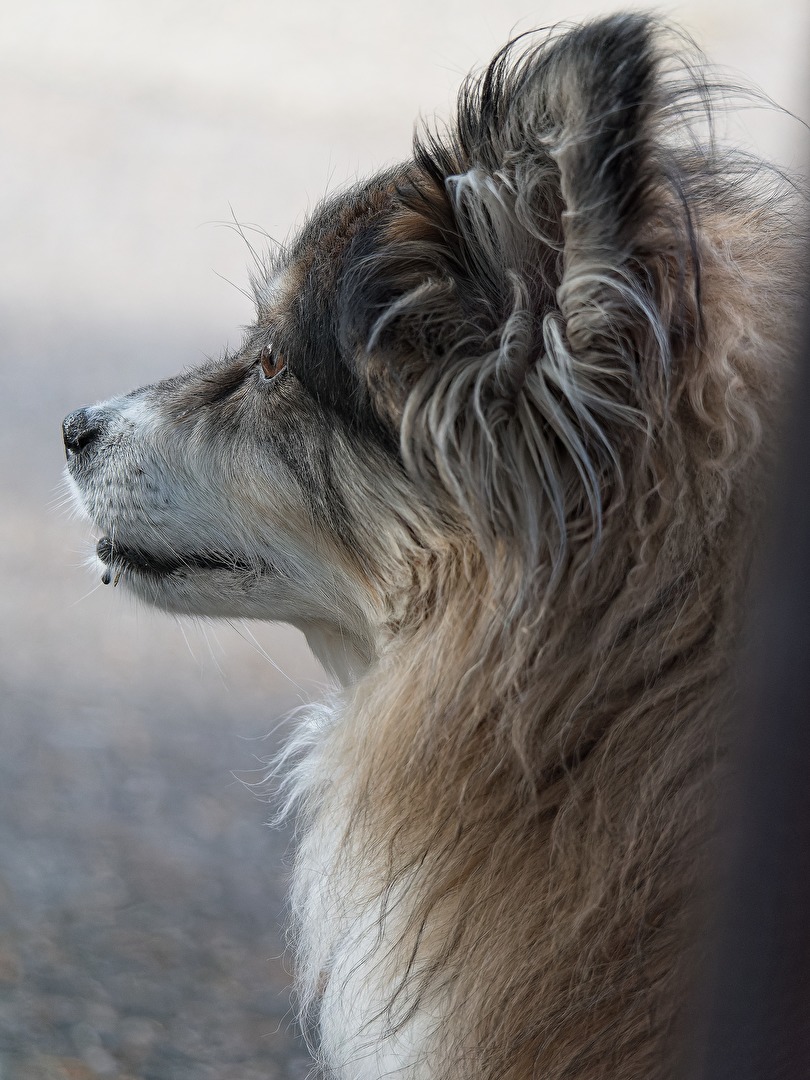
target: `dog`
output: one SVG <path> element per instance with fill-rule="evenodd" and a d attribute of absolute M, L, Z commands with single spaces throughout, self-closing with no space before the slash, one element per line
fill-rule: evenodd
<path fill-rule="evenodd" d="M 790 348 L 791 313 L 799 295 L 795 199 L 772 169 L 714 146 L 707 122 L 712 88 L 682 37 L 646 15 L 624 14 L 509 45 L 464 86 L 449 130 L 417 135 L 410 160 L 328 198 L 254 283 L 257 317 L 235 354 L 68 416 L 62 425 L 71 486 L 99 533 L 95 559 L 104 579 L 171 613 L 278 620 L 299 626 L 340 687 L 296 731 L 279 767 L 287 802 L 301 821 L 292 894 L 299 1003 L 325 1076 L 344 1079 L 662 1080 L 675 1072 L 694 958 L 695 925 L 718 781 L 727 752 L 731 660 Z"/>

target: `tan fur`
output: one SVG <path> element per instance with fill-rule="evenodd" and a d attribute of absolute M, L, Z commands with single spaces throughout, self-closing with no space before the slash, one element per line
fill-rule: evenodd
<path fill-rule="evenodd" d="M 792 277 L 791 246 L 759 209 L 747 220 L 706 221 L 702 260 L 706 327 L 702 347 L 684 360 L 669 417 L 662 408 L 648 457 L 627 463 L 626 492 L 606 513 L 598 553 L 580 566 L 572 555 L 562 584 L 546 596 L 541 574 L 534 604 L 525 602 L 512 619 L 504 611 L 504 585 L 514 574 L 508 555 L 487 565 L 474 543 L 459 538 L 424 563 L 377 667 L 353 689 L 317 757 L 342 782 L 320 786 L 310 802 L 316 818 L 344 821 L 343 858 L 379 883 L 381 925 L 387 891 L 408 880 L 408 903 L 387 959 L 394 973 L 386 1020 L 393 1030 L 440 993 L 448 994 L 436 1042 L 448 1056 L 431 1060 L 431 1074 L 444 1080 L 554 1078 L 644 1080 L 672 1076 L 695 931 L 692 914 L 725 746 L 730 662 L 761 492 L 764 430 L 772 430 L 773 404 L 783 377 L 791 330 L 783 315 Z M 650 243 L 666 252 L 665 236 Z M 767 248 L 751 240 L 769 235 Z"/>

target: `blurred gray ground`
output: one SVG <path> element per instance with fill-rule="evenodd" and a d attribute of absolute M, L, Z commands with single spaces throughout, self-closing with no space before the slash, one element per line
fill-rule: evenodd
<path fill-rule="evenodd" d="M 268 807 L 231 774 L 255 782 L 280 736 L 263 738 L 290 709 L 320 692 L 319 676 L 298 635 L 273 628 L 236 628 L 187 625 L 140 609 L 86 571 L 90 531 L 53 505 L 63 462 L 58 425 L 67 411 L 181 369 L 239 339 L 237 326 L 251 318 L 249 301 L 215 274 L 243 286 L 249 256 L 240 240 L 212 223 L 236 216 L 282 238 L 326 189 L 407 153 L 414 116 L 444 113 L 462 74 L 487 59 L 512 31 L 630 4 L 473 0 L 412 0 L 408 5 L 232 0 L 226 5 L 183 0 L 0 0 L 0 564 L 0 1080 L 268 1080 L 306 1075 L 308 1065 L 291 1019 L 282 937 L 288 835 L 267 829 Z M 802 114 L 809 10 L 805 0 L 695 2 L 669 5 L 715 58 L 747 73 L 783 104 Z M 799 127 L 764 113 L 750 113 L 744 122 L 754 141 L 787 164 L 804 164 Z"/>
<path fill-rule="evenodd" d="M 76 367 L 105 347 L 81 328 L 21 325 L 6 311 L 1 344 L 20 360 L 5 376 L 0 443 L 5 469 L 0 644 L 0 1074 L 1 1080 L 83 1080 L 94 1076 L 242 1080 L 306 1076 L 307 1057 L 294 1032 L 283 943 L 287 834 L 264 827 L 271 810 L 246 784 L 256 783 L 279 738 L 262 738 L 284 714 L 313 694 L 314 666 L 292 633 L 264 632 L 260 647 L 250 640 L 250 629 L 204 628 L 134 609 L 120 590 L 102 588 L 83 566 L 86 528 L 45 510 L 60 471 L 57 396 L 75 399 Z M 42 364 L 57 331 L 62 364 Z M 130 337 L 122 349 L 122 365 L 144 345 Z M 288 679 L 255 650 L 267 648 Z M 176 358 L 162 358 L 168 371 Z"/>

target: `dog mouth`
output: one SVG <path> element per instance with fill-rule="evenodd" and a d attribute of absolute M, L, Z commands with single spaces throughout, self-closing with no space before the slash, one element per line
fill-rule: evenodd
<path fill-rule="evenodd" d="M 124 573 L 132 572 L 154 578 L 164 578 L 170 576 L 184 576 L 192 571 L 221 570 L 244 574 L 257 573 L 257 568 L 249 565 L 230 552 L 214 552 L 206 554 L 182 552 L 156 555 L 115 542 L 107 535 L 97 541 L 96 552 L 99 560 L 106 565 L 101 578 L 103 584 L 116 584 Z M 268 566 L 261 570 L 270 570 Z"/>

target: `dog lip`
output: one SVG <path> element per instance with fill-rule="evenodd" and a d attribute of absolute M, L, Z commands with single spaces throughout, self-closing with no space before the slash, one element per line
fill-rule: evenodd
<path fill-rule="evenodd" d="M 215 570 L 220 569 L 246 573 L 256 572 L 254 568 L 235 556 L 224 552 L 204 555 L 197 553 L 175 553 L 170 556 L 147 554 L 141 550 L 114 543 L 110 537 L 105 536 L 97 541 L 96 553 L 101 562 L 111 568 L 114 563 L 119 570 L 134 570 L 143 574 L 162 576 L 194 570 Z M 262 567 L 264 571 L 270 567 Z"/>

